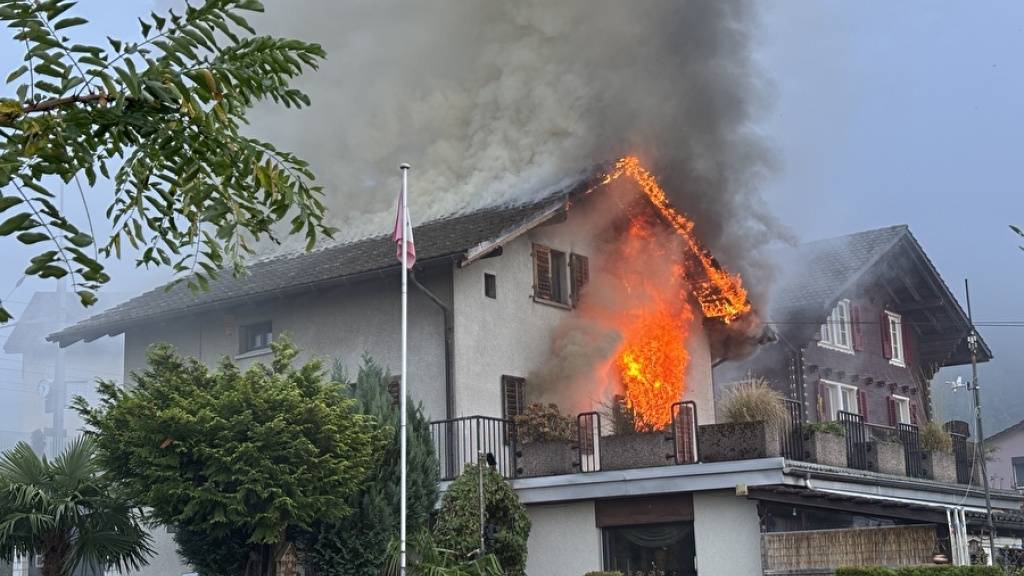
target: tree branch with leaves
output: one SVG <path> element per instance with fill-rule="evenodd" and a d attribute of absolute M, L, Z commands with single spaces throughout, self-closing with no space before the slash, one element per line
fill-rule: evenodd
<path fill-rule="evenodd" d="M 95 303 L 97 290 L 110 280 L 103 265 L 104 258 L 120 257 L 129 246 L 138 252 L 137 266 L 169 267 L 193 290 L 205 289 L 226 267 L 241 275 L 245 258 L 260 240 L 279 241 L 275 231 L 279 223 L 288 223 L 289 234 L 304 234 L 308 250 L 321 235 L 331 236 L 334 230 L 324 224 L 323 194 L 305 160 L 244 133 L 250 108 L 266 100 L 291 109 L 310 105 L 309 97 L 290 83 L 304 72 L 316 69 L 326 54 L 319 45 L 291 39 L 257 35 L 245 15 L 264 10 L 259 0 L 207 0 L 200 5 L 139 19 L 140 38 L 131 42 L 108 37 L 108 46 L 75 43 L 71 35 L 88 21 L 73 14 L 75 0 L 0 0 L 0 21 L 14 32 L 14 40 L 25 45 L 25 63 L 6 77 L 10 96 L 0 96 L 0 235 L 25 244 L 47 246 L 31 259 L 24 274 L 44 278 L 68 278 L 84 305 Z M 105 214 L 113 226 L 109 238 L 97 239 L 91 223 L 84 184 L 93 187 L 102 177 L 114 184 Z M 86 206 L 85 223 L 69 217 L 53 189 L 64 184 L 76 190 Z M 0 305 L 0 323 L 12 316 Z"/>

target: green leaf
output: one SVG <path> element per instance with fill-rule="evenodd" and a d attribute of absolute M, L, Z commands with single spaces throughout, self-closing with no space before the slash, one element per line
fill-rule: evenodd
<path fill-rule="evenodd" d="M 148 38 L 149 33 L 152 27 L 150 24 L 139 18 L 138 20 L 140 24 L 141 31 L 144 38 Z"/>
<path fill-rule="evenodd" d="M 22 243 L 28 245 L 44 241 L 51 239 L 47 234 L 39 232 L 23 232 L 18 234 L 17 239 Z"/>
<path fill-rule="evenodd" d="M 87 19 L 80 17 L 68 17 L 70 18 L 63 19 L 59 21 L 53 26 L 54 30 L 59 30 L 72 27 L 77 26 L 88 23 Z"/>
<path fill-rule="evenodd" d="M 0 236 L 7 236 L 16 231 L 22 229 L 30 220 L 32 216 L 30 213 L 24 212 L 11 217 L 4 221 L 0 226 Z"/>
<path fill-rule="evenodd" d="M 67 275 L 67 270 L 62 267 L 54 265 L 47 265 L 42 267 L 42 269 L 36 274 L 41 278 L 61 278 Z"/>
<path fill-rule="evenodd" d="M 11 83 L 25 73 L 28 69 L 28 65 L 23 65 L 18 68 L 9 74 L 6 79 L 6 83 Z"/>
<path fill-rule="evenodd" d="M 0 198 L 0 213 L 1 213 L 14 206 L 24 202 L 24 200 L 17 196 L 4 196 Z"/>
<path fill-rule="evenodd" d="M 93 238 L 87 234 L 83 233 L 79 233 L 72 236 L 66 236 L 66 239 L 75 246 L 81 248 L 87 247 L 93 243 Z"/>
<path fill-rule="evenodd" d="M 87 291 L 82 290 L 77 292 L 78 295 L 83 306 L 89 307 L 93 305 L 97 302 L 97 298 L 93 292 Z"/>
<path fill-rule="evenodd" d="M 112 38 L 108 36 L 107 39 L 110 44 L 116 52 L 121 52 L 122 45 L 122 41 Z"/>

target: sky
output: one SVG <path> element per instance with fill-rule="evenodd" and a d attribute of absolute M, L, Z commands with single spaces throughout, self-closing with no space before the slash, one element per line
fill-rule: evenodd
<path fill-rule="evenodd" d="M 779 163 L 778 173 L 764 183 L 763 195 L 775 214 L 803 241 L 896 224 L 908 224 L 952 290 L 962 298 L 964 278 L 970 278 L 975 317 L 978 322 L 1024 320 L 1024 301 L 1017 297 L 1024 282 L 1024 254 L 1007 225 L 1024 222 L 1024 195 L 1019 194 L 1020 138 L 1024 131 L 1024 4 L 1008 0 L 955 3 L 873 0 L 858 2 L 763 2 L 761 24 L 756 33 L 755 59 L 764 78 L 764 104 L 757 127 L 773 147 Z M 1019 374 L 1024 373 L 1024 355 L 1016 353 L 1024 337 L 1024 328 L 983 328 L 982 333 L 997 358 L 980 370 L 990 432 L 1024 418 L 1024 401 L 1016 400 Z M 111 2 L 83 1 L 80 12 L 93 21 L 95 39 L 108 35 L 131 38 L 138 31 L 135 16 L 149 13 L 152 2 L 142 0 Z M 0 296 L 16 314 L 34 291 L 53 288 L 42 281 L 28 280 L 15 288 L 31 252 L 7 240 L 0 252 Z M 110 263 L 112 292 L 133 293 L 167 280 L 166 271 L 135 271 L 131 262 Z M 948 369 L 937 375 L 933 388 L 948 414 L 963 416 L 968 400 L 964 391 L 952 395 L 943 382 L 968 373 L 961 369 Z M 20 65 L 19 45 L 0 38 L 0 69 L 11 70 Z M 94 214 L 101 214 L 110 190 L 100 186 L 86 193 Z M 66 203 L 70 211 L 81 210 L 77 190 L 69 191 Z"/>

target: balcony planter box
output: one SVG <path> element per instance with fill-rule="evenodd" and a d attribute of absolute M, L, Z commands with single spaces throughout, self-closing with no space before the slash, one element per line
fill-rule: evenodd
<path fill-rule="evenodd" d="M 867 470 L 892 475 L 906 476 L 906 464 L 903 444 L 892 442 L 870 441 L 866 443 Z"/>
<path fill-rule="evenodd" d="M 617 434 L 600 438 L 599 447 L 601 470 L 618 470 L 659 466 L 671 464 L 672 446 L 668 432 L 636 432 L 638 433 Z"/>
<path fill-rule="evenodd" d="M 738 423 L 720 423 L 699 426 L 698 443 L 698 453 L 702 462 L 713 462 L 755 459 L 781 456 L 781 441 L 778 429 L 763 422 L 742 422 Z"/>
<path fill-rule="evenodd" d="M 521 455 L 518 459 L 518 467 L 521 471 L 519 475 L 525 477 L 558 475 L 563 474 L 571 474 L 577 471 L 573 465 L 576 455 L 569 441 L 540 441 L 521 444 L 517 447 Z"/>
<path fill-rule="evenodd" d="M 846 467 L 847 459 L 846 438 L 842 435 L 819 431 L 804 432 L 804 448 L 806 461 L 823 465 L 842 467 Z"/>
<path fill-rule="evenodd" d="M 956 483 L 957 479 L 956 461 L 952 453 L 937 451 L 927 451 L 922 453 L 922 467 L 926 477 L 937 481 L 949 483 Z"/>

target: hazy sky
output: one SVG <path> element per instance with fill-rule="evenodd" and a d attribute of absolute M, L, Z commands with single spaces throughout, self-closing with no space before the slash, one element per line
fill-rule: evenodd
<path fill-rule="evenodd" d="M 961 297 L 963 277 L 971 278 L 976 320 L 1024 320 L 1024 304 L 1018 297 L 1024 275 L 1024 253 L 1006 226 L 1012 222 L 1024 223 L 1024 196 L 1018 193 L 1021 143 L 1024 127 L 1024 3 L 1010 1 L 943 3 L 925 1 L 799 2 L 765 2 L 756 58 L 768 82 L 761 130 L 774 144 L 782 166 L 778 175 L 765 184 L 764 195 L 777 214 L 801 239 L 811 239 L 893 224 L 908 224 L 955 293 Z M 1012 397 L 1024 360 L 1017 350 L 1024 328 L 986 328 L 982 332 L 997 357 L 981 374 L 997 398 Z M 151 1 L 92 1 L 82 2 L 82 12 L 94 22 L 95 35 L 132 36 L 137 32 L 136 15 L 148 13 Z M 27 281 L 7 298 L 32 252 L 6 240 L 1 255 L 0 294 L 15 312 L 37 289 L 53 289 L 37 281 Z M 134 292 L 167 278 L 163 272 L 125 273 L 129 264 L 113 265 L 116 290 Z M 0 67 L 5 73 L 20 64 L 20 46 L 5 38 L 0 41 Z M 997 400 L 990 409 L 999 425 L 1024 418 L 1024 413 Z M 95 189 L 94 213 L 101 214 L 108 191 Z M 67 198 L 68 207 L 80 205 L 76 191 Z M 937 387 L 951 375 L 944 373 L 936 379 Z"/>

